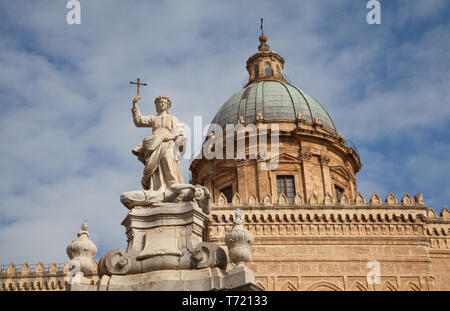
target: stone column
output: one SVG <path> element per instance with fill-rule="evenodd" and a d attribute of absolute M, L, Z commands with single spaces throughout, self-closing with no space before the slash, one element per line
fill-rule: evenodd
<path fill-rule="evenodd" d="M 246 167 L 246 159 L 236 159 L 236 166 L 238 182 L 238 192 L 241 199 L 241 203 L 243 202 L 247 202 L 248 198 L 247 180 Z"/>
<path fill-rule="evenodd" d="M 255 195 L 258 195 L 258 201 L 261 202 L 267 193 L 271 194 L 271 187 L 269 177 L 269 171 L 266 167 L 267 153 L 258 153 L 258 156 L 256 164 L 257 166 L 257 175 L 258 189 L 258 193 Z"/>
<path fill-rule="evenodd" d="M 307 202 L 313 191 L 313 183 L 311 177 L 312 170 L 311 163 L 312 153 L 307 151 L 303 152 L 301 152 L 302 166 L 301 164 L 302 170 L 303 179 L 304 197 L 304 201 Z"/>
<path fill-rule="evenodd" d="M 329 195 L 333 195 L 332 185 L 331 181 L 331 177 L 329 167 L 330 158 L 328 156 L 324 155 L 320 155 L 320 159 L 322 175 L 323 185 L 323 197 L 325 197 L 328 191 Z"/>

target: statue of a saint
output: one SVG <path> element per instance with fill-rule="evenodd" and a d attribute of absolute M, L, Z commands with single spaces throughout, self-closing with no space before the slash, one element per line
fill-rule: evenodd
<path fill-rule="evenodd" d="M 157 115 L 142 116 L 137 103 L 142 98 L 139 93 L 133 100 L 133 106 L 132 110 L 133 120 L 136 127 L 152 127 L 152 134 L 147 137 L 131 151 L 145 166 L 141 182 L 144 190 L 151 190 L 160 192 L 164 192 L 174 184 L 184 184 L 182 176 L 178 167 L 184 142 L 186 139 L 183 132 L 183 123 L 179 122 L 177 118 L 169 113 L 171 102 L 170 98 L 164 95 L 156 97 L 154 102 L 156 107 Z"/>

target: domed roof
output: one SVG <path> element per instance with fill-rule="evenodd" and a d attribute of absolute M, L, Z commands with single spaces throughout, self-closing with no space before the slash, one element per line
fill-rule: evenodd
<path fill-rule="evenodd" d="M 317 101 L 307 94 L 296 87 L 282 81 L 260 81 L 251 84 L 235 94 L 226 102 L 222 106 L 217 113 L 211 123 L 220 125 L 224 130 L 226 124 L 237 124 L 241 116 L 246 123 L 254 123 L 260 113 L 265 121 L 296 121 L 299 113 L 306 122 L 314 123 L 316 119 L 320 120 L 325 128 L 335 133 L 337 133 L 334 123 L 327 112 Z"/>

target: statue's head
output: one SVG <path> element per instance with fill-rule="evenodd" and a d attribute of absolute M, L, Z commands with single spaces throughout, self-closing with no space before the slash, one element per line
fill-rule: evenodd
<path fill-rule="evenodd" d="M 171 100 L 168 96 L 164 95 L 163 95 L 156 97 L 154 102 L 156 107 L 157 112 L 158 114 L 164 111 L 168 111 L 171 106 Z"/>

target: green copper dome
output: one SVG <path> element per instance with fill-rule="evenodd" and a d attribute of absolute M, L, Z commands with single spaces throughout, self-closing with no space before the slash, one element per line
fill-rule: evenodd
<path fill-rule="evenodd" d="M 295 121 L 300 113 L 306 122 L 314 123 L 316 119 L 320 120 L 325 128 L 335 133 L 338 133 L 331 118 L 325 109 L 314 99 L 306 93 L 287 83 L 280 81 L 259 81 L 251 84 L 235 94 L 226 102 L 222 106 L 217 113 L 211 123 L 220 125 L 224 130 L 226 124 L 237 124 L 241 116 L 246 123 L 255 123 L 258 115 L 261 115 L 265 121 Z"/>

